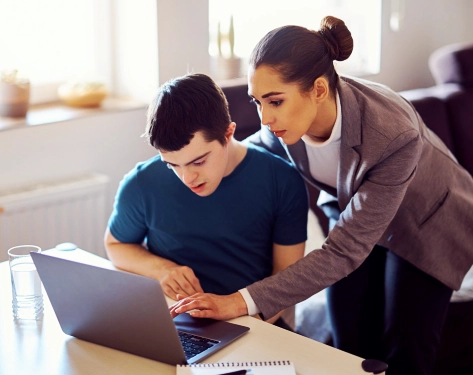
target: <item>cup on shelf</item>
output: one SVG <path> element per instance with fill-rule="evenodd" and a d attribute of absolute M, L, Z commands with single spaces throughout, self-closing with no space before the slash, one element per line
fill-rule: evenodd
<path fill-rule="evenodd" d="M 25 117 L 27 113 L 30 99 L 30 81 L 26 78 L 19 75 L 17 70 L 14 69 L 10 70 L 4 70 L 0 71 L 0 116 L 9 117 Z"/>
<path fill-rule="evenodd" d="M 13 315 L 15 319 L 21 319 L 38 320 L 42 318 L 44 308 L 42 290 L 42 285 L 34 263 L 29 252 L 41 252 L 41 248 L 33 245 L 22 245 L 13 247 L 8 250 L 11 279 L 12 289 L 12 301 Z"/>

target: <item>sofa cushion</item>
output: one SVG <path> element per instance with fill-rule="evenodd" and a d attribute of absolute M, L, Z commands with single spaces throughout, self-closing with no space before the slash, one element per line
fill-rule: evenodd
<path fill-rule="evenodd" d="M 453 140 L 452 132 L 449 124 L 449 120 L 447 112 L 447 107 L 443 100 L 443 97 L 449 94 L 445 92 L 439 92 L 435 86 L 434 88 L 416 89 L 400 92 L 400 94 L 406 99 L 411 102 L 429 129 L 431 129 L 446 145 L 455 156 L 456 153 Z"/>
<path fill-rule="evenodd" d="M 473 140 L 473 86 L 472 88 L 459 91 L 450 95 L 446 100 L 446 104 L 451 126 L 451 131 L 454 141 L 455 155 L 462 166 L 473 176 L 473 154 L 472 150 Z"/>
<path fill-rule="evenodd" d="M 218 82 L 227 99 L 229 105 L 229 109 L 232 121 L 236 123 L 235 138 L 238 140 L 243 140 L 260 129 L 260 120 L 255 105 L 251 103 L 247 92 L 248 88 L 246 79 L 238 79 L 240 80 L 224 81 Z"/>
<path fill-rule="evenodd" d="M 473 87 L 473 43 L 458 43 L 456 44 L 448 45 L 438 49 L 431 56 L 429 60 L 429 66 L 435 81 L 437 84 L 454 83 L 460 84 L 465 87 Z"/>

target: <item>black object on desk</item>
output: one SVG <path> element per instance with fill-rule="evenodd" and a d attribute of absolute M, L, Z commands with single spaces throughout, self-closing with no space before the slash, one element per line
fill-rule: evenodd
<path fill-rule="evenodd" d="M 247 374 L 248 370 L 249 371 L 251 370 L 242 369 L 244 370 L 239 370 L 226 373 L 218 374 L 219 375 L 242 375 Z"/>
<path fill-rule="evenodd" d="M 379 360 L 373 359 L 366 359 L 362 361 L 362 367 L 365 372 L 367 372 L 375 374 L 379 374 L 387 370 L 388 366 L 387 364 Z"/>

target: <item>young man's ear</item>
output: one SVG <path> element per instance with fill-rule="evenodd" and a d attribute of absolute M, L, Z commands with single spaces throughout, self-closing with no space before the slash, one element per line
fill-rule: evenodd
<path fill-rule="evenodd" d="M 234 135 L 236 127 L 236 123 L 235 122 L 231 122 L 228 126 L 226 131 L 225 134 L 226 143 L 228 144 L 229 143 L 231 139 Z"/>

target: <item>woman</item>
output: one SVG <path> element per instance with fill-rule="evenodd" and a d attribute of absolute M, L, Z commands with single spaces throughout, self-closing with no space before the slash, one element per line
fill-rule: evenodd
<path fill-rule="evenodd" d="M 381 359 L 389 364 L 388 374 L 429 374 L 432 370 L 445 316 L 453 289 L 459 289 L 462 279 L 473 262 L 473 179 L 458 163 L 440 139 L 427 128 L 411 104 L 387 87 L 364 80 L 338 77 L 332 62 L 346 60 L 352 52 L 353 42 L 350 32 L 342 21 L 333 17 L 325 17 L 318 32 L 295 26 L 281 27 L 270 32 L 257 44 L 250 59 L 249 76 L 249 93 L 256 105 L 264 128 L 251 140 L 276 152 L 284 151 L 306 180 L 322 190 L 319 201 L 335 222 L 323 246 L 277 275 L 251 285 L 238 293 L 227 296 L 198 294 L 182 300 L 170 309 L 173 315 L 197 308 L 193 316 L 223 319 L 260 312 L 265 319 L 327 287 L 329 312 L 336 347 L 362 357 Z"/>

